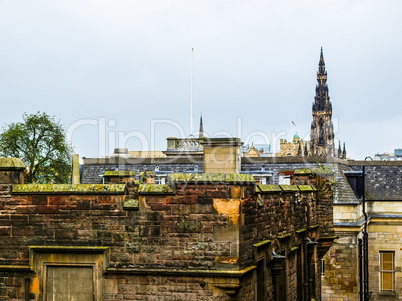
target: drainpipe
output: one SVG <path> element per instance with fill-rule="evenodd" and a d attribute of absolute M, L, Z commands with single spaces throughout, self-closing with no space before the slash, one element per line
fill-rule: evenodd
<path fill-rule="evenodd" d="M 363 242 L 361 238 L 359 238 L 358 241 L 359 259 L 359 301 L 364 301 L 364 297 L 363 280 Z"/>
<path fill-rule="evenodd" d="M 306 238 L 304 238 L 303 242 L 304 268 L 303 266 L 304 277 L 303 281 L 304 299 L 305 301 L 310 300 L 311 300 L 309 293 L 309 281 L 308 283 L 309 277 L 309 265 L 307 253 L 307 242 L 308 242 Z"/>
<path fill-rule="evenodd" d="M 362 197 L 363 213 L 365 220 L 363 233 L 363 249 L 364 267 L 363 271 L 364 275 L 363 279 L 364 301 L 368 301 L 370 299 L 369 290 L 369 280 L 368 259 L 368 229 L 367 231 L 368 216 L 366 212 L 366 207 L 365 186 L 365 166 L 362 166 L 362 174 L 363 178 L 362 183 Z"/>
<path fill-rule="evenodd" d="M 25 278 L 25 301 L 29 301 L 30 299 L 30 278 L 26 277 L 28 278 Z"/>

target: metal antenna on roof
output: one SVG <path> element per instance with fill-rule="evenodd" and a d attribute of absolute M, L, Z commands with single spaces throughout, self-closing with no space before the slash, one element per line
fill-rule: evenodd
<path fill-rule="evenodd" d="M 193 137 L 193 103 L 194 81 L 194 48 L 192 48 L 192 60 L 191 77 L 191 113 L 190 120 L 191 124 L 190 137 Z"/>

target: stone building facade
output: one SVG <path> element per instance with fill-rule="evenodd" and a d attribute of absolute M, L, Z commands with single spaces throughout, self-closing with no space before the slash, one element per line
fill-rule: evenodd
<path fill-rule="evenodd" d="M 275 155 L 278 157 L 282 157 L 303 156 L 308 156 L 309 152 L 308 143 L 301 139 L 297 133 L 293 136 L 293 140 L 288 142 L 286 139 L 280 139 L 280 152 Z"/>
<path fill-rule="evenodd" d="M 294 177 L 294 185 L 256 185 L 252 176 L 235 174 L 170 174 L 169 185 L 139 184 L 133 182 L 118 184 L 32 185 L 21 184 L 21 167 L 5 166 L 0 171 L 0 300 L 68 300 L 79 295 L 80 300 L 309 300 L 320 300 L 321 291 L 319 263 L 333 241 L 332 194 L 330 179 L 310 173 L 304 172 Z"/>
<path fill-rule="evenodd" d="M 322 280 L 323 300 L 360 300 L 361 285 L 360 280 L 366 280 L 359 275 L 359 269 L 363 263 L 359 264 L 359 239 L 363 238 L 362 234 L 366 220 L 364 212 L 367 216 L 368 248 L 368 288 L 371 300 L 400 300 L 402 296 L 402 231 L 402 211 L 401 207 L 402 195 L 402 162 L 393 161 L 349 161 L 347 165 L 343 165 L 337 179 L 338 183 L 335 189 L 334 210 L 334 222 L 335 232 L 339 237 L 325 258 L 325 276 Z M 363 209 L 363 196 L 361 192 L 364 187 L 366 201 Z M 363 166 L 365 174 L 363 187 L 358 184 L 363 182 Z"/>

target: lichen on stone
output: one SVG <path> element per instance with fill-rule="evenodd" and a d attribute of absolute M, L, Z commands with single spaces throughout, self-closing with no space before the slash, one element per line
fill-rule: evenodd
<path fill-rule="evenodd" d="M 95 192 L 99 193 L 104 192 L 125 192 L 125 184 L 20 184 L 13 186 L 13 193 L 51 193 L 64 192 L 62 193 L 70 192 L 72 193 L 77 192 L 86 193 Z"/>
<path fill-rule="evenodd" d="M 299 191 L 299 189 L 297 185 L 280 185 L 284 192 L 285 191 Z"/>
<path fill-rule="evenodd" d="M 298 185 L 298 188 L 302 191 L 315 191 L 317 190 L 310 185 Z"/>
<path fill-rule="evenodd" d="M 133 177 L 135 176 L 135 172 L 133 171 L 105 171 L 103 175 L 104 176 L 126 176 Z"/>
<path fill-rule="evenodd" d="M 141 171 L 139 175 L 141 179 L 141 177 L 150 178 L 155 178 L 156 175 L 155 174 L 153 171 L 142 171 L 142 173 Z"/>
<path fill-rule="evenodd" d="M 141 194 L 152 193 L 170 193 L 174 192 L 172 190 L 168 185 L 164 184 L 140 184 L 138 188 L 138 192 Z"/>
<path fill-rule="evenodd" d="M 256 182 L 251 174 L 234 174 L 212 173 L 181 173 L 179 174 L 173 174 L 169 175 L 169 181 L 174 182 L 221 182 L 221 183 L 225 182 L 229 183 L 230 182 Z"/>
<path fill-rule="evenodd" d="M 139 199 L 129 199 L 124 202 L 124 208 L 137 209 L 139 208 Z"/>
<path fill-rule="evenodd" d="M 25 169 L 26 167 L 22 160 L 19 158 L 6 158 L 2 157 L 1 159 L 0 157 L 0 169 L 12 168 L 17 169 L 15 168 L 21 169 Z"/>
<path fill-rule="evenodd" d="M 294 170 L 294 175 L 310 175 L 308 174 L 317 175 L 332 175 L 333 173 L 333 172 L 330 167 L 326 166 L 320 165 L 320 168 L 304 169 L 298 169 Z"/>
<path fill-rule="evenodd" d="M 280 185 L 270 184 L 263 184 L 265 185 L 259 184 L 261 185 L 257 185 L 258 189 L 262 192 L 281 192 L 282 190 Z"/>
<path fill-rule="evenodd" d="M 294 174 L 297 175 L 310 174 L 312 173 L 311 169 L 296 169 L 295 171 L 294 169 Z"/>

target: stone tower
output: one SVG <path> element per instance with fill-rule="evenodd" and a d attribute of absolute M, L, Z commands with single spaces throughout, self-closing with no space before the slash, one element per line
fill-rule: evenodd
<path fill-rule="evenodd" d="M 317 80 L 316 93 L 312 109 L 313 120 L 311 126 L 311 155 L 320 156 L 334 156 L 334 136 L 332 120 L 332 105 L 330 101 L 329 92 L 327 83 L 327 73 L 325 69 L 325 65 L 322 47 L 321 50 L 318 73 L 317 74 Z"/>

